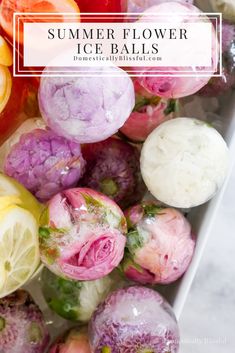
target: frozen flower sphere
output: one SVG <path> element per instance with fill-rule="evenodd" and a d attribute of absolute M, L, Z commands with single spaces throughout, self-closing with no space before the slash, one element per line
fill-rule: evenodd
<path fill-rule="evenodd" d="M 230 77 L 231 81 L 233 78 L 233 83 L 235 83 L 235 24 L 234 24 L 224 21 L 223 23 L 222 32 L 223 42 L 222 40 L 223 61 L 223 65 L 226 69 L 231 78 Z"/>
<path fill-rule="evenodd" d="M 49 341 L 49 334 L 43 319 L 43 315 L 28 293 L 22 290 L 18 290 L 13 294 L 6 297 L 0 300 L 0 351 L 3 353 L 44 353 Z"/>
<path fill-rule="evenodd" d="M 51 129 L 58 134 L 67 138 L 74 142 L 87 143 L 102 141 L 114 134 L 125 122 L 129 116 L 134 106 L 135 102 L 133 83 L 127 73 L 119 68 L 113 66 L 108 68 L 102 67 L 95 68 L 100 74 L 100 76 L 92 77 L 42 77 L 39 92 L 39 99 L 40 109 L 43 117 Z M 111 76 L 107 76 L 102 75 L 105 70 L 109 70 Z M 87 68 L 88 71 L 93 68 Z"/>
<path fill-rule="evenodd" d="M 126 240 L 125 236 L 127 229 L 126 220 L 120 208 L 111 200 L 105 196 L 95 191 L 84 188 L 77 188 L 67 190 L 58 194 L 51 199 L 42 217 L 42 225 L 40 229 L 40 244 L 41 258 L 43 262 L 51 271 L 57 275 L 67 279 L 78 280 L 93 280 L 101 278 L 110 273 L 114 268 L 118 266 L 123 257 Z"/>
<path fill-rule="evenodd" d="M 143 287 L 130 287 L 128 288 L 119 290 L 110 295 L 98 308 L 94 314 L 90 323 L 89 329 L 89 333 L 91 349 L 93 353 L 111 353 L 162 352 L 169 352 L 174 353 L 178 352 L 179 344 L 179 332 L 176 320 L 170 305 L 154 290 Z"/>
<path fill-rule="evenodd" d="M 222 57 L 223 61 L 222 72 L 221 76 L 217 77 L 212 77 L 206 86 L 202 88 L 199 92 L 200 95 L 211 97 L 214 97 L 224 93 L 230 89 L 235 85 L 235 25 L 225 21 L 223 21 L 222 28 Z"/>
<path fill-rule="evenodd" d="M 147 9 L 155 5 L 158 5 L 162 3 L 168 2 L 171 0 L 128 0 L 128 12 L 132 13 L 137 12 L 142 12 Z M 175 2 L 190 3 L 192 4 L 194 0 L 174 0 Z"/>
<path fill-rule="evenodd" d="M 233 74 L 226 68 L 227 65 L 222 68 L 222 72 L 221 76 L 212 77 L 206 86 L 205 86 L 197 93 L 200 95 L 207 97 L 216 97 L 220 95 L 225 93 L 233 87 L 235 83 L 235 78 Z"/>
<path fill-rule="evenodd" d="M 173 99 L 169 99 L 169 100 L 155 96 L 146 91 L 138 82 L 136 79 L 134 83 L 135 88 L 136 98 L 136 103 L 133 111 L 130 116 L 126 122 L 120 130 L 122 133 L 132 141 L 143 142 L 153 130 L 163 122 L 168 120 L 174 117 L 176 113 L 177 109 L 177 101 Z"/>
<path fill-rule="evenodd" d="M 116 138 L 109 138 L 107 140 L 93 144 L 84 145 L 82 151 L 87 164 L 86 172 L 82 181 L 81 182 L 82 185 L 101 192 L 103 193 L 112 199 L 124 209 L 140 201 L 143 197 L 146 191 L 146 188 L 143 182 L 140 171 L 140 153 L 137 148 L 123 141 Z"/>
<path fill-rule="evenodd" d="M 227 144 L 222 137 L 213 127 L 202 121 L 191 118 L 177 118 L 164 123 L 152 132 L 145 142 L 142 150 L 141 159 L 141 169 L 143 178 L 149 190 L 157 199 L 166 204 L 175 207 L 188 208 L 200 205 L 211 199 L 222 185 L 227 174 L 229 157 Z"/>
<path fill-rule="evenodd" d="M 96 308 L 106 297 L 114 286 L 114 279 L 110 276 L 106 276 L 100 279 L 92 281 L 76 281 L 66 280 L 53 274 L 48 269 L 44 268 L 41 279 L 42 283 L 42 288 L 44 296 L 50 308 L 59 315 L 68 320 L 83 322 L 85 323 L 89 321 Z"/>
<path fill-rule="evenodd" d="M 46 201 L 60 191 L 75 186 L 84 172 L 85 163 L 81 153 L 80 145 L 57 135 L 49 129 L 41 129 L 36 127 L 39 121 L 35 120 L 35 128 L 26 133 L 21 128 L 22 134 L 17 131 L 16 134 L 19 139 L 15 144 L 7 142 L 4 144 L 11 147 L 6 154 L 4 161 L 4 171 L 7 175 L 12 177 L 17 180 L 36 196 L 40 201 Z M 13 135 L 9 141 L 16 140 Z"/>
<path fill-rule="evenodd" d="M 209 0 L 211 5 L 214 12 L 217 12 L 222 13 L 224 19 L 226 19 L 235 23 L 235 4 L 234 0 Z"/>
<path fill-rule="evenodd" d="M 87 329 L 86 327 L 78 327 L 72 329 L 57 339 L 55 343 L 51 346 L 48 353 L 91 353 L 88 336 Z"/>
<path fill-rule="evenodd" d="M 166 67 L 168 68 L 160 67 L 141 67 L 141 75 L 138 80 L 141 85 L 148 91 L 153 94 L 161 97 L 170 98 L 179 98 L 191 95 L 195 93 L 208 83 L 209 80 L 212 75 L 200 75 L 196 76 L 194 72 L 196 69 L 202 73 L 205 71 L 209 71 L 210 68 L 202 67 L 198 68 L 192 67 L 187 70 L 192 72 L 194 77 L 177 77 L 174 73 L 183 69 L 180 67 Z M 200 16 L 204 14 L 196 7 L 188 3 L 172 2 L 164 2 L 145 11 L 144 14 L 153 14 L 151 13 L 162 14 L 171 13 L 177 23 L 181 24 L 183 25 L 192 21 L 191 15 L 194 14 L 201 23 L 204 18 L 204 22 L 209 22 L 209 18 Z M 214 30 L 212 33 L 212 57 L 213 67 L 218 66 L 215 61 L 216 53 L 216 44 L 217 38 Z M 144 22 L 153 20 L 149 19 L 145 15 L 138 20 Z M 154 72 L 157 68 L 158 72 L 161 71 L 163 76 L 154 76 Z M 168 18 L 164 17 L 164 22 L 171 22 L 172 18 L 170 15 Z M 193 20 L 197 22 L 197 18 Z M 168 74 L 168 76 L 164 76 L 164 74 Z M 148 75 L 152 73 L 152 76 Z"/>
<path fill-rule="evenodd" d="M 43 129 L 47 128 L 42 118 L 36 117 L 28 119 L 21 124 L 18 128 L 0 147 L 0 168 L 1 172 L 3 172 L 4 166 L 5 161 L 7 156 L 11 150 L 14 145 L 18 143 L 22 135 L 30 132 L 36 129 Z"/>
<path fill-rule="evenodd" d="M 231 43 L 235 40 L 235 24 L 229 22 L 224 20 L 222 24 L 222 53 L 226 53 L 229 49 L 230 50 Z"/>
<path fill-rule="evenodd" d="M 164 208 L 152 203 L 143 203 L 133 207 L 126 211 L 126 215 L 129 231 L 127 235 L 127 247 L 128 251 L 125 255 L 125 259 L 122 265 L 124 272 L 128 278 L 137 282 L 144 284 L 148 283 L 153 284 L 157 283 L 162 284 L 169 284 L 181 277 L 188 267 L 191 261 L 194 251 L 195 241 L 192 235 L 191 226 L 181 212 L 171 208 Z"/>

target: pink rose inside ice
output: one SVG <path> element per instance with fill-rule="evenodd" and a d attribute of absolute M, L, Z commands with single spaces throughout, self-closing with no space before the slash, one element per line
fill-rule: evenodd
<path fill-rule="evenodd" d="M 130 116 L 126 122 L 120 130 L 123 134 L 131 140 L 141 142 L 145 141 L 149 134 L 157 127 L 162 123 L 176 116 L 178 101 L 174 99 L 169 99 L 161 98 L 148 92 L 142 87 L 137 79 L 135 79 L 134 82 L 136 101 L 134 109 Z"/>
<path fill-rule="evenodd" d="M 48 224 L 44 225 L 40 230 L 41 250 L 42 260 L 47 267 L 53 272 L 58 275 L 69 279 L 84 280 L 91 280 L 101 278 L 108 274 L 119 264 L 123 257 L 126 240 L 126 222 L 123 214 L 119 207 L 105 196 L 89 189 L 78 188 L 68 190 L 56 195 L 50 202 L 48 210 L 49 218 Z"/>
<path fill-rule="evenodd" d="M 191 261 L 194 252 L 195 240 L 189 223 L 182 213 L 172 208 L 162 208 L 155 204 L 147 203 L 129 209 L 126 213 L 129 231 L 127 237 L 127 246 L 128 250 L 125 255 L 125 259 L 122 263 L 122 269 L 128 278 L 143 284 L 150 283 L 156 283 L 167 284 L 179 279 L 187 269 Z"/>
<path fill-rule="evenodd" d="M 194 76 L 183 77 L 182 74 L 177 77 L 177 73 L 182 71 L 182 67 L 172 65 L 168 67 L 158 66 L 160 67 L 141 67 L 142 74 L 138 79 L 140 84 L 149 92 L 158 96 L 166 98 L 182 98 L 194 94 L 207 84 L 213 73 L 211 67 L 216 71 L 217 64 L 216 59 L 218 56 L 216 53 L 218 46 L 216 33 L 213 30 L 212 35 L 212 53 L 211 57 L 212 61 L 210 67 L 184 67 L 183 70 L 189 71 Z M 164 17 L 164 22 L 172 22 L 172 18 L 174 17 L 174 21 L 183 25 L 192 22 L 192 15 L 194 15 L 194 22 L 203 22 L 207 23 L 210 22 L 209 18 L 205 15 L 195 6 L 189 3 L 170 1 L 165 2 L 149 8 L 145 11 L 138 21 L 143 22 L 153 22 L 152 18 L 146 15 L 156 14 L 163 15 L 169 13 L 173 16 Z M 155 76 L 156 70 L 162 74 L 161 76 Z M 196 76 L 195 70 L 200 73 Z"/>
<path fill-rule="evenodd" d="M 53 344 L 49 350 L 49 353 L 91 353 L 91 351 L 88 338 L 87 328 L 85 327 L 77 327 L 72 329 L 57 339 L 55 343 Z"/>

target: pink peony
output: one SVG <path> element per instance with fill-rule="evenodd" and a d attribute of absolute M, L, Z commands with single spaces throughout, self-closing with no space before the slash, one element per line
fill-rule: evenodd
<path fill-rule="evenodd" d="M 123 270 L 128 278 L 143 284 L 148 283 L 155 284 L 153 283 L 167 284 L 179 279 L 187 269 L 191 261 L 194 251 L 195 241 L 191 231 L 191 226 L 183 215 L 177 210 L 170 208 L 163 208 L 153 204 L 143 204 L 140 206 L 136 206 L 126 212 L 129 230 L 127 237 L 127 245 L 128 251 L 122 265 Z"/>
<path fill-rule="evenodd" d="M 79 328 L 74 328 L 61 337 L 58 338 L 54 344 L 50 348 L 48 353 L 91 353 L 91 351 L 90 347 L 86 328 L 78 327 Z"/>
<path fill-rule="evenodd" d="M 161 99 L 160 97 L 154 96 L 148 92 L 141 86 L 136 79 L 134 83 L 136 95 L 136 104 L 134 109 L 130 116 L 126 122 L 120 130 L 123 134 L 133 141 L 143 142 L 153 130 L 163 122 L 170 119 L 174 117 L 177 107 L 177 101 L 173 99 Z"/>
<path fill-rule="evenodd" d="M 123 257 L 126 240 L 125 236 L 126 230 L 126 221 L 120 208 L 111 200 L 105 196 L 92 190 L 84 188 L 69 189 L 59 194 L 52 198 L 48 205 L 48 209 L 45 213 L 43 218 L 43 225 L 40 229 L 40 241 L 41 257 L 43 262 L 51 271 L 57 275 L 68 279 L 81 280 L 93 280 L 103 277 L 111 272 L 114 268 L 118 266 Z"/>
<path fill-rule="evenodd" d="M 181 71 L 180 67 L 175 68 L 169 67 L 166 68 L 162 67 L 141 67 L 142 75 L 138 80 L 141 85 L 149 92 L 160 97 L 171 98 L 179 98 L 191 95 L 197 92 L 208 83 L 211 75 L 203 77 L 204 76 L 192 77 L 178 77 L 174 75 L 174 71 Z M 190 15 L 194 14 L 200 18 L 199 15 L 203 13 L 196 7 L 188 3 L 170 2 L 166 2 L 159 5 L 154 6 L 144 12 L 144 14 L 149 13 L 156 13 L 161 14 L 172 13 L 172 15 L 176 20 L 178 15 L 178 22 L 183 24 L 190 21 Z M 163 75 L 172 70 L 174 70 L 170 76 L 149 76 L 145 75 L 157 70 L 162 72 Z M 215 55 L 216 47 L 216 34 L 214 31 L 214 35 L 212 38 L 213 52 Z M 149 20 L 145 16 L 142 16 L 139 21 L 145 22 Z M 208 71 L 208 68 L 201 67 L 200 72 Z M 165 22 L 171 22 L 171 17 L 165 19 Z M 185 14 L 185 16 L 180 16 L 177 14 Z M 208 20 L 205 15 L 205 21 L 210 21 Z M 214 66 L 218 65 L 214 62 Z M 189 68 L 193 72 L 193 68 Z"/>

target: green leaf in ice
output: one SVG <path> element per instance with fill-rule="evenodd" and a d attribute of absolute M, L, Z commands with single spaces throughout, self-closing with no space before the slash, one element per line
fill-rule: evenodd
<path fill-rule="evenodd" d="M 82 282 L 69 280 L 59 277 L 55 275 L 46 269 L 44 269 L 42 274 L 43 288 L 43 292 L 49 307 L 59 315 L 69 320 L 75 321 L 79 320 L 80 300 L 80 291 L 83 285 Z"/>
<path fill-rule="evenodd" d="M 39 237 L 46 240 L 47 239 L 49 239 L 51 235 L 60 234 L 64 234 L 68 231 L 66 229 L 60 228 L 44 227 L 39 227 Z"/>
<path fill-rule="evenodd" d="M 103 202 L 101 202 L 95 198 L 90 195 L 91 194 L 83 193 L 81 191 L 81 194 L 85 201 L 88 208 L 93 207 L 104 207 L 102 203 Z"/>
<path fill-rule="evenodd" d="M 159 103 L 161 99 L 161 98 L 157 96 L 153 96 L 148 98 L 140 95 L 136 95 L 136 103 L 134 108 L 133 111 L 137 111 L 135 112 L 141 111 L 142 108 L 146 106 L 152 105 L 153 106 L 157 106 Z"/>
<path fill-rule="evenodd" d="M 142 207 L 146 216 L 155 217 L 156 215 L 164 210 L 164 208 L 154 204 L 142 203 Z"/>
<path fill-rule="evenodd" d="M 135 230 L 133 231 L 128 232 L 127 237 L 127 247 L 131 254 L 134 254 L 137 249 L 142 247 L 143 245 L 143 240 L 141 236 L 139 235 L 138 231 Z"/>
<path fill-rule="evenodd" d="M 178 105 L 177 100 L 173 99 L 170 99 L 168 102 L 166 109 L 164 110 L 164 114 L 167 115 L 168 115 L 177 111 L 178 109 Z"/>
<path fill-rule="evenodd" d="M 49 239 L 50 237 L 50 230 L 46 227 L 39 227 L 39 237 L 45 239 Z"/>

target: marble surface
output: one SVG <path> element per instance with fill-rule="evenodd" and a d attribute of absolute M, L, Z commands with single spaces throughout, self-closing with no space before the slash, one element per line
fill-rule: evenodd
<path fill-rule="evenodd" d="M 235 336 L 234 332 L 235 328 L 235 168 L 234 168 L 215 223 L 200 265 L 182 314 L 180 319 L 181 339 L 181 346 L 180 353 L 205 353 L 209 352 L 218 353 L 229 353 L 234 352 L 235 346 Z"/>

